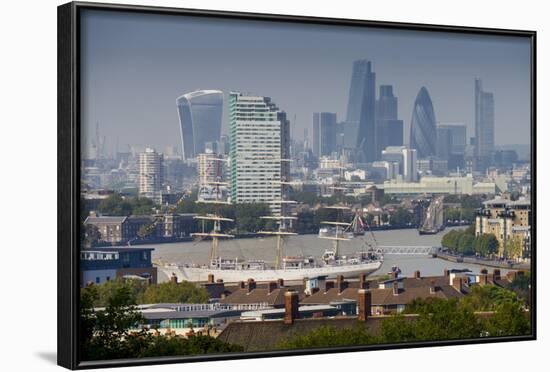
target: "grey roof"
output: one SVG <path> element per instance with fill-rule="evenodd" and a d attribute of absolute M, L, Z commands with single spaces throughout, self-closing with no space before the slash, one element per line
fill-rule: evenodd
<path fill-rule="evenodd" d="M 142 311 L 141 313 L 144 318 L 148 320 L 153 320 L 158 319 L 163 320 L 174 319 L 197 318 L 206 318 L 230 316 L 239 316 L 242 312 L 242 310 L 215 310 L 193 311 L 160 311 L 152 312 Z"/>
<path fill-rule="evenodd" d="M 104 223 L 121 223 L 125 221 L 127 217 L 125 216 L 98 216 L 96 217 L 88 216 L 84 222 L 85 224 Z"/>

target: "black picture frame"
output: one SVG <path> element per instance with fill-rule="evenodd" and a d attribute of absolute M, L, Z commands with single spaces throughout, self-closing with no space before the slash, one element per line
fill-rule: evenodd
<path fill-rule="evenodd" d="M 58 222 L 58 320 L 57 352 L 59 365 L 71 369 L 130 366 L 252 358 L 391 349 L 533 340 L 536 339 L 537 302 L 536 289 L 537 268 L 536 197 L 536 31 L 531 31 L 389 22 L 251 13 L 145 6 L 76 2 L 71 2 L 58 7 Z M 531 152 L 532 247 L 531 271 L 532 283 L 532 307 L 531 316 L 532 334 L 524 336 L 493 337 L 474 339 L 332 348 L 285 351 L 277 351 L 184 357 L 170 357 L 84 362 L 80 361 L 78 354 L 79 331 L 78 327 L 79 301 L 79 255 L 80 227 L 78 220 L 80 209 L 80 80 L 79 76 L 80 54 L 80 14 L 83 9 L 105 10 L 115 12 L 133 12 L 153 14 L 193 16 L 227 19 L 256 20 L 268 22 L 283 22 L 340 26 L 371 27 L 409 31 L 441 32 L 480 35 L 511 36 L 529 38 L 531 45 Z"/>

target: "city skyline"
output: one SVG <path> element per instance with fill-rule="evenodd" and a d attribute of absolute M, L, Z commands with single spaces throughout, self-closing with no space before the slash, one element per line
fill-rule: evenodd
<path fill-rule="evenodd" d="M 465 122 L 468 137 L 474 136 L 475 102 L 473 84 L 476 77 L 481 77 L 487 90 L 493 92 L 495 101 L 495 144 L 529 144 L 529 130 L 511 130 L 524 122 L 527 129 L 530 120 L 529 43 L 520 39 L 478 35 L 474 38 L 462 35 L 356 28 L 332 28 L 328 26 L 248 22 L 218 21 L 180 18 L 169 20 L 150 15 L 145 18 L 137 14 L 107 14 L 98 11 L 83 14 L 82 52 L 83 122 L 83 143 L 91 143 L 96 123 L 100 123 L 101 130 L 108 140 L 108 148 L 112 149 L 118 137 L 121 149 L 126 144 L 150 145 L 160 149 L 170 145 L 179 147 L 178 115 L 172 102 L 182 94 L 199 89 L 220 89 L 226 98 L 231 89 L 274 98 L 291 120 L 292 138 L 301 138 L 305 127 L 310 127 L 312 112 L 335 112 L 339 118 L 344 118 L 347 105 L 352 62 L 359 59 L 372 61 L 377 85 L 392 85 L 399 103 L 398 118 L 404 122 L 404 140 L 407 144 L 414 99 L 421 86 L 429 88 L 438 122 Z M 174 43 L 174 38 L 193 31 L 193 43 Z M 227 107 L 224 107 L 222 133 L 228 133 Z M 240 36 L 240 44 L 230 41 Z M 210 73 L 201 75 L 199 67 Z"/>

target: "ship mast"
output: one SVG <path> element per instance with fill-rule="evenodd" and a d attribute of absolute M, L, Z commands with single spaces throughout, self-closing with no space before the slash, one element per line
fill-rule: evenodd
<path fill-rule="evenodd" d="M 218 247 L 220 238 L 234 238 L 234 235 L 222 233 L 222 222 L 233 222 L 233 219 L 223 217 L 217 211 L 209 214 L 194 216 L 193 218 L 197 220 L 206 221 L 213 221 L 213 229 L 209 232 L 192 233 L 191 236 L 203 238 L 210 237 L 212 241 L 210 253 L 210 263 L 212 264 L 218 257 Z M 229 183 L 220 181 L 221 176 L 219 174 L 215 181 L 203 181 L 201 186 L 211 185 L 216 189 L 215 192 L 216 198 L 221 197 L 220 186 L 227 186 Z M 215 199 L 211 200 L 205 199 L 200 199 L 195 202 L 197 203 L 208 204 L 216 206 L 226 205 L 230 205 L 231 203 L 225 200 Z M 223 162 L 228 160 L 215 157 L 211 157 L 206 159 L 213 162 Z"/>
<path fill-rule="evenodd" d="M 296 201 L 288 200 L 285 199 L 289 185 L 294 184 L 283 177 L 281 178 L 283 179 L 274 181 L 274 183 L 280 185 L 281 189 L 281 199 L 273 202 L 276 203 L 281 204 L 279 215 L 265 216 L 259 217 L 263 219 L 272 220 L 276 220 L 279 228 L 275 231 L 262 230 L 257 233 L 262 234 L 276 236 L 276 248 L 275 269 L 282 269 L 283 253 L 283 240 L 285 236 L 289 236 L 298 235 L 295 233 L 288 230 L 292 228 L 292 221 L 297 219 L 297 217 L 287 215 L 287 205 L 296 204 Z M 280 159 L 281 162 L 290 162 L 290 159 Z"/>
<path fill-rule="evenodd" d="M 344 234 L 345 230 L 350 227 L 350 223 L 341 222 L 343 211 L 350 210 L 350 208 L 344 205 L 342 199 L 342 203 L 330 206 L 325 206 L 324 209 L 329 209 L 336 210 L 337 214 L 336 221 L 321 221 L 320 224 L 334 226 L 335 230 L 335 236 L 319 236 L 319 238 L 333 241 L 333 246 L 334 258 L 338 259 L 339 255 L 340 241 L 349 241 L 350 239 L 345 237 Z M 332 184 L 334 185 L 330 187 L 334 192 L 343 195 L 346 188 L 341 185 L 342 173 L 345 168 L 346 167 L 340 166 L 338 168 L 340 172 L 338 180 Z"/>

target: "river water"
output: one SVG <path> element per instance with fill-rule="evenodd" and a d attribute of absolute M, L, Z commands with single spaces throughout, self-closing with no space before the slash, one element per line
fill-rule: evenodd
<path fill-rule="evenodd" d="M 473 264 L 455 263 L 425 255 L 393 255 L 385 254 L 382 267 L 372 275 L 386 274 L 395 265 L 399 266 L 404 276 L 412 276 L 415 270 L 419 270 L 423 276 L 441 275 L 446 268 L 466 268 L 478 273 L 481 266 Z M 146 246 L 156 248 L 153 252 L 153 260 L 168 263 L 185 263 L 204 264 L 208 262 L 211 241 L 200 241 L 198 242 L 189 242 L 154 244 Z M 219 248 L 219 254 L 225 258 L 258 259 L 273 263 L 277 244 L 274 237 L 258 238 L 235 239 L 220 241 Z M 374 233 L 374 238 L 379 246 L 440 246 L 442 237 L 449 229 L 434 235 L 419 235 L 416 229 L 382 230 Z M 332 241 L 320 239 L 315 235 L 300 235 L 285 238 L 284 255 L 299 255 L 320 257 L 325 250 L 332 247 Z M 363 250 L 367 245 L 373 243 L 373 238 L 370 234 L 341 243 L 340 250 L 342 255 L 354 253 Z M 159 273 L 159 281 L 168 279 Z M 500 271 L 506 274 L 506 269 Z"/>

